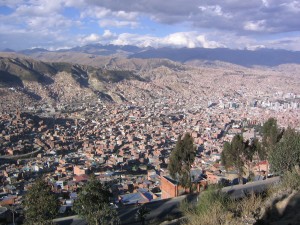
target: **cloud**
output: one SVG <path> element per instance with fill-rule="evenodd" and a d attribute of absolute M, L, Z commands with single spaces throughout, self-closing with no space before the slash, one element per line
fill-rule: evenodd
<path fill-rule="evenodd" d="M 209 48 L 224 47 L 224 45 L 219 43 L 215 41 L 209 41 L 205 35 L 198 34 L 197 32 L 179 32 L 168 35 L 164 37 L 157 37 L 149 35 L 140 35 L 136 34 L 124 33 L 120 34 L 115 40 L 111 41 L 112 44 L 121 45 L 135 45 L 143 47 L 149 47 L 147 46 L 158 47 L 163 47 L 167 46 L 176 47 L 185 47 L 189 48 L 202 47 Z"/>
<path fill-rule="evenodd" d="M 46 17 L 32 17 L 27 19 L 27 23 L 29 28 L 33 28 L 38 30 L 41 29 L 49 28 L 50 29 L 57 28 L 61 29 L 70 27 L 73 25 L 80 25 L 80 22 L 78 21 L 73 21 L 64 17 L 60 15 L 53 15 L 53 16 L 48 18 Z"/>
<path fill-rule="evenodd" d="M 24 0 L 1 0 L 0 2 L 0 6 L 6 6 L 12 8 L 14 8 L 21 4 L 23 1 Z"/>
<path fill-rule="evenodd" d="M 102 36 L 104 39 L 110 39 L 116 36 L 116 34 L 111 32 L 110 30 L 104 30 L 104 32 Z"/>
<path fill-rule="evenodd" d="M 182 47 L 192 48 L 199 47 L 209 48 L 224 47 L 221 44 L 214 41 L 208 41 L 205 35 L 200 35 L 196 32 L 181 32 L 177 33 L 171 34 L 161 40 L 163 45 L 167 45 L 171 46 Z"/>
<path fill-rule="evenodd" d="M 150 46 L 203 47 L 212 48 L 219 47 L 242 48 L 280 47 L 288 49 L 298 49 L 300 30 L 300 0 L 253 0 L 249 1 L 231 0 L 174 0 L 170 1 L 150 0 L 42 0 L 0 0 L 1 5 L 4 13 L 0 14 L 0 41 L 0 48 L 13 47 L 18 46 L 24 48 L 35 46 L 42 46 L 55 48 L 57 46 L 69 46 L 95 42 L 108 43 L 131 44 L 143 46 Z M 26 43 L 21 34 L 26 34 Z"/>
<path fill-rule="evenodd" d="M 80 16 L 83 20 L 85 18 L 94 19 L 98 20 L 98 23 L 100 27 L 114 27 L 118 28 L 123 27 L 135 28 L 139 26 L 139 22 L 136 21 L 138 16 L 138 13 L 132 12 L 126 12 L 122 10 L 117 11 L 113 11 L 110 9 L 104 7 L 98 6 L 93 6 L 95 7 L 88 6 L 81 12 Z"/>
<path fill-rule="evenodd" d="M 253 31 L 264 31 L 266 29 L 265 26 L 265 20 L 261 20 L 257 21 L 247 21 L 244 26 L 245 31 L 246 30 Z"/>
<path fill-rule="evenodd" d="M 81 42 L 85 44 L 89 43 L 93 43 L 97 42 L 101 40 L 101 36 L 94 33 L 91 34 L 81 39 Z"/>
<path fill-rule="evenodd" d="M 195 0 L 175 0 L 171 1 L 151 0 L 114 0 L 116 1 L 106 0 L 99 1 L 93 0 L 87 0 L 88 5 L 96 5 L 110 10 L 113 12 L 123 11 L 127 13 L 138 13 L 141 15 L 147 15 L 155 21 L 168 24 L 173 24 L 185 22 L 190 24 L 195 28 L 210 28 L 231 31 L 239 33 L 256 32 L 274 33 L 295 31 L 299 31 L 300 23 L 300 4 L 298 0 L 253 0 L 249 1 L 229 0 L 205 0 L 201 1 Z M 258 24 L 254 25 L 260 21 L 264 21 L 264 28 Z"/>
<path fill-rule="evenodd" d="M 123 19 L 128 21 L 132 21 L 137 19 L 138 15 L 138 13 L 134 12 L 126 12 L 122 10 L 121 11 L 117 11 L 112 13 L 112 15 L 118 18 Z"/>
<path fill-rule="evenodd" d="M 80 45 L 94 44 L 97 43 L 107 44 L 108 43 L 116 37 L 117 35 L 109 30 L 104 30 L 103 35 L 94 33 L 80 37 L 79 37 L 77 41 L 81 44 Z"/>
<path fill-rule="evenodd" d="M 108 9 L 103 7 L 93 7 L 95 8 L 89 7 L 91 8 L 88 8 L 81 12 L 80 17 L 83 18 L 89 17 L 94 18 L 101 19 L 109 15 L 111 15 L 111 10 Z"/>
<path fill-rule="evenodd" d="M 16 12 L 14 12 L 20 16 L 38 16 L 47 17 L 50 15 L 57 13 L 62 10 L 63 6 L 61 2 L 62 1 L 45 0 L 43 1 L 35 1 L 31 4 L 30 5 L 26 4 L 23 4 L 16 8 Z"/>
<path fill-rule="evenodd" d="M 133 28 L 138 27 L 139 23 L 134 21 L 124 21 L 114 20 L 106 19 L 104 20 L 100 20 L 99 22 L 99 26 L 102 27 L 118 27 L 118 28 L 122 27 L 126 27 Z"/>
<path fill-rule="evenodd" d="M 287 49 L 289 50 L 296 51 L 300 51 L 300 38 L 299 36 L 297 37 L 289 37 L 281 38 L 273 40 L 267 40 L 264 42 L 266 47 L 269 48 Z"/>

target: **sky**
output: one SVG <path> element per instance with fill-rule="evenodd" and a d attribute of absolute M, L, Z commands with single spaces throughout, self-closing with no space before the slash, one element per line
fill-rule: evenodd
<path fill-rule="evenodd" d="M 151 46 L 156 48 L 165 46 L 195 48 L 193 47 L 216 48 L 247 49 L 252 50 L 263 48 L 283 49 L 296 51 L 300 51 L 300 0 L 171 0 L 0 0 L 0 50 L 8 48 L 16 50 L 35 48 L 45 48 L 49 50 L 63 49 L 92 44 L 134 45 L 142 47 Z"/>

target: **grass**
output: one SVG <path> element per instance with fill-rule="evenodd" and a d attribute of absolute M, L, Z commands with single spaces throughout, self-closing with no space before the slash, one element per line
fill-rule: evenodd
<path fill-rule="evenodd" d="M 299 169 L 294 169 L 291 171 L 286 172 L 282 179 L 281 186 L 283 189 L 287 189 L 299 191 L 300 189 L 300 178 Z"/>
<path fill-rule="evenodd" d="M 216 188 L 210 188 L 201 194 L 200 200 L 196 206 L 192 207 L 187 201 L 183 201 L 180 206 L 180 208 L 187 218 L 187 222 L 183 224 L 194 225 L 226 225 L 253 224 L 259 221 L 263 218 L 265 210 L 270 206 L 269 204 L 273 205 L 274 199 L 281 195 L 284 199 L 287 191 L 292 192 L 293 190 L 300 191 L 300 169 L 295 169 L 292 171 L 286 172 L 279 185 L 275 185 L 262 194 L 250 194 L 242 200 L 231 200 L 228 195 L 222 193 Z"/>
<path fill-rule="evenodd" d="M 226 194 L 222 193 L 215 188 L 210 188 L 202 193 L 200 199 L 199 203 L 193 208 L 184 200 L 181 205 L 181 210 L 186 214 L 189 225 L 209 225 L 226 224 L 226 221 L 231 221 L 231 218 L 233 218 L 233 212 L 232 214 L 231 209 L 233 202 Z M 227 224 L 233 224 L 232 222 Z"/>

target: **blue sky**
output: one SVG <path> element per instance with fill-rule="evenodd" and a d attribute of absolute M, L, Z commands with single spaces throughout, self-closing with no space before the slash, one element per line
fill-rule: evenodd
<path fill-rule="evenodd" d="M 192 48 L 196 47 L 215 48 L 221 47 L 237 49 L 277 48 L 300 51 L 300 0 L 253 0 L 249 1 L 233 0 L 174 0 L 170 1 L 154 0 L 0 0 L 0 49 L 10 48 L 16 50 L 39 47 L 52 50 L 98 43 L 103 44 L 133 45 L 142 46 L 162 47 L 167 46 Z"/>

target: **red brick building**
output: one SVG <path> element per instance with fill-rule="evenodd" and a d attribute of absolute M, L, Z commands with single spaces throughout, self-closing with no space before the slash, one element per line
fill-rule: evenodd
<path fill-rule="evenodd" d="M 176 197 L 182 195 L 186 193 L 189 193 L 189 189 L 184 188 L 178 184 L 178 182 L 174 180 L 169 177 L 165 176 L 161 176 L 161 193 L 162 191 L 161 199 L 164 199 Z M 197 187 L 195 189 L 198 194 L 201 190 L 201 187 L 206 189 L 207 183 L 208 182 L 203 180 L 193 184 L 194 185 Z"/>

